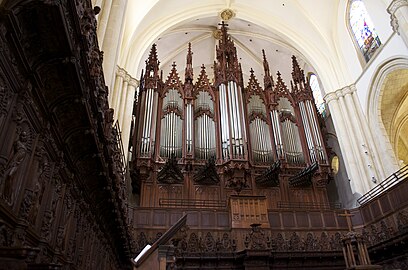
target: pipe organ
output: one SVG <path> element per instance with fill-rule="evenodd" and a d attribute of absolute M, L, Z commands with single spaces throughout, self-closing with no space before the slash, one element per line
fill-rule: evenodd
<path fill-rule="evenodd" d="M 195 159 L 207 160 L 211 157 L 215 157 L 216 143 L 214 113 L 214 106 L 213 101 L 209 93 L 205 91 L 198 91 L 197 97 L 195 103 Z"/>
<path fill-rule="evenodd" d="M 183 130 L 183 101 L 181 95 L 177 89 L 172 88 L 167 90 L 167 93 L 164 94 L 162 110 L 163 115 L 161 121 L 160 144 L 160 156 L 167 158 L 174 154 L 177 158 L 182 158 L 182 148 L 183 140 L 182 136 Z M 191 130 L 187 130 L 186 134 L 190 134 Z M 175 71 L 175 65 L 172 70 Z M 189 112 L 187 109 L 187 113 Z"/>
<path fill-rule="evenodd" d="M 140 105 L 138 109 L 139 113 L 137 116 L 139 123 L 137 123 L 140 131 L 140 139 L 138 142 L 139 155 L 145 157 L 151 157 L 154 152 L 154 140 L 156 131 L 156 127 L 158 111 L 157 112 L 158 104 L 158 89 L 160 84 L 160 80 L 158 73 L 158 68 L 159 62 L 157 59 L 156 48 L 153 44 L 151 52 L 152 57 L 149 58 L 149 62 L 146 62 L 146 72 L 144 77 L 142 73 L 143 84 L 142 88 L 145 90 L 140 92 L 141 96 L 139 98 L 144 103 L 139 103 Z"/>
<path fill-rule="evenodd" d="M 165 82 L 160 73 L 156 45 L 153 45 L 146 63 L 146 70 L 142 74 L 139 95 L 135 110 L 135 119 L 132 144 L 136 150 L 131 165 L 135 191 L 140 197 L 140 207 L 172 207 L 194 200 L 204 201 L 209 199 L 222 201 L 238 194 L 248 196 L 265 195 L 268 209 L 276 208 L 285 203 L 305 201 L 320 204 L 328 203 L 326 188 L 330 173 L 327 154 L 310 85 L 298 63 L 296 57 L 292 57 L 292 80 L 288 88 L 278 71 L 276 77 L 271 75 L 268 62 L 263 50 L 264 79 L 262 87 L 251 69 L 248 83 L 244 85 L 241 67 L 234 42 L 228 35 L 226 24 L 221 24 L 222 36 L 216 49 L 216 60 L 214 64 L 214 78 L 211 82 L 203 64 L 200 74 L 194 79 L 192 61 L 193 61 L 191 44 L 188 45 L 184 82 L 180 79 L 175 62 Z M 199 203 L 191 203 L 192 207 Z"/>

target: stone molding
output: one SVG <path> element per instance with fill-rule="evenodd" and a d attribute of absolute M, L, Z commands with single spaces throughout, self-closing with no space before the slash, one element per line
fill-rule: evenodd
<path fill-rule="evenodd" d="M 131 76 L 125 69 L 118 66 L 117 67 L 116 75 L 120 77 L 122 77 L 125 82 L 128 82 L 128 84 L 135 87 L 135 88 L 139 86 L 139 80 L 136 79 Z"/>
<path fill-rule="evenodd" d="M 393 0 L 387 9 L 387 11 L 390 15 L 391 20 L 390 23 L 394 32 L 395 32 L 399 35 L 400 35 L 399 28 L 399 24 L 397 16 L 395 14 L 399 8 L 403 7 L 404 6 L 408 7 L 408 0 Z"/>

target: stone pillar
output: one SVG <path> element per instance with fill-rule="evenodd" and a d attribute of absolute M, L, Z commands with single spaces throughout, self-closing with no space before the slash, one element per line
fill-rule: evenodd
<path fill-rule="evenodd" d="M 129 75 L 123 68 L 117 67 L 116 75 L 112 95 L 109 96 L 109 103 L 110 107 L 114 109 L 114 117 L 115 121 L 118 121 L 120 127 L 122 140 L 124 151 L 124 155 L 127 161 L 128 150 L 130 131 L 131 121 L 132 119 L 133 107 L 136 89 L 138 87 L 139 81 Z"/>
<path fill-rule="evenodd" d="M 106 85 L 111 88 L 114 77 L 115 68 L 117 64 L 117 59 L 120 51 L 125 13 L 127 4 L 127 0 L 116 0 L 112 2 L 110 11 L 108 15 L 108 19 L 105 31 L 102 33 L 103 29 L 100 30 L 103 35 L 103 40 L 100 46 L 101 50 L 105 52 L 104 56 L 103 67 L 105 78 Z M 107 5 L 109 0 L 107 0 Z M 102 18 L 101 21 L 102 24 Z M 99 36 L 99 30 L 98 33 Z"/>
<path fill-rule="evenodd" d="M 368 127 L 369 126 L 356 96 L 356 86 L 350 85 L 330 93 L 324 97 L 330 109 L 338 139 L 344 160 L 352 191 L 363 195 L 373 187 L 381 180 L 385 178 L 374 140 Z"/>
<path fill-rule="evenodd" d="M 103 0 L 103 1 L 99 3 L 100 4 L 101 10 L 99 15 L 98 16 L 98 21 L 97 34 L 99 46 L 101 48 L 103 48 L 103 42 L 108 22 L 112 4 L 112 0 Z M 99 5 L 96 2 L 95 5 Z"/>
<path fill-rule="evenodd" d="M 408 48 L 408 0 L 393 0 L 390 4 L 387 10 L 391 17 L 391 25 L 393 29 L 397 34 L 401 36 L 401 37 Z"/>
<path fill-rule="evenodd" d="M 127 89 L 126 98 L 126 102 L 124 107 L 123 118 L 121 125 L 122 131 L 123 144 L 126 161 L 128 160 L 128 150 L 130 134 L 131 125 L 133 109 L 134 101 L 136 90 L 138 86 L 138 82 L 136 79 L 130 78 Z"/>
<path fill-rule="evenodd" d="M 119 110 L 119 106 L 121 97 L 122 88 L 124 79 L 126 75 L 126 71 L 123 69 L 119 67 L 118 68 L 116 74 L 115 84 L 114 85 L 114 89 L 112 97 L 112 101 L 110 105 L 115 111 L 115 119 L 117 119 L 117 110 Z"/>
<path fill-rule="evenodd" d="M 123 130 L 123 116 L 126 103 L 127 94 L 130 77 L 128 74 L 126 74 L 124 79 L 122 88 L 120 94 L 120 99 L 119 103 L 117 107 L 117 114 L 116 118 L 120 126 L 121 130 Z"/>

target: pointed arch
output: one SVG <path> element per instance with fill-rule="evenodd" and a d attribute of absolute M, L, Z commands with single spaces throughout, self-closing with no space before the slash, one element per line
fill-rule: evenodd
<path fill-rule="evenodd" d="M 396 92 L 386 88 L 387 81 L 390 81 L 391 76 L 395 75 L 402 72 L 408 72 L 408 58 L 405 56 L 399 56 L 399 57 L 388 59 L 382 63 L 374 74 L 369 89 L 366 111 L 369 124 L 373 131 L 374 140 L 377 142 L 375 146 L 381 155 L 384 172 L 383 178 L 391 174 L 399 168 L 398 160 L 398 152 L 395 146 L 395 142 L 391 137 L 389 132 L 386 130 L 391 128 L 385 126 L 383 114 L 384 114 L 384 106 L 382 106 L 385 97 L 392 98 L 392 94 L 396 95 Z M 406 92 L 403 99 L 400 99 L 400 103 L 395 105 L 392 114 L 396 116 L 404 101 L 408 101 L 408 92 Z M 401 86 L 408 85 L 408 76 L 404 82 L 398 84 Z M 393 134 L 395 135 L 400 129 L 396 126 Z M 405 115 L 408 115 L 408 111 L 405 111 Z"/>

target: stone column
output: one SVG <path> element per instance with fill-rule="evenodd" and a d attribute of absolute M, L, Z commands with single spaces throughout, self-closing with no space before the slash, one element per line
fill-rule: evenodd
<path fill-rule="evenodd" d="M 105 0 L 101 1 L 97 1 L 96 6 L 100 2 L 99 4 L 101 8 L 101 11 L 99 15 L 98 13 L 98 21 L 97 34 L 99 46 L 101 48 L 103 48 L 103 42 L 108 22 L 112 4 L 112 0 Z"/>
<path fill-rule="evenodd" d="M 115 111 L 115 119 L 117 119 L 117 110 L 119 110 L 119 106 L 121 97 L 122 88 L 124 79 L 126 75 L 126 71 L 123 69 L 119 67 L 118 68 L 116 74 L 115 84 L 114 85 L 114 89 L 112 97 L 112 101 L 110 107 L 112 107 Z"/>
<path fill-rule="evenodd" d="M 123 125 L 122 127 L 123 121 L 123 115 L 126 103 L 127 93 L 128 89 L 128 85 L 130 78 L 130 76 L 126 73 L 123 83 L 123 85 L 120 94 L 120 101 L 118 101 L 119 103 L 117 107 L 117 111 L 115 110 L 117 113 L 116 118 L 118 121 L 121 129 L 123 129 Z"/>
<path fill-rule="evenodd" d="M 407 47 L 408 47 L 408 0 L 393 0 L 387 9 L 388 12 L 391 16 L 391 25 L 393 29 L 397 34 L 401 36 Z"/>
<path fill-rule="evenodd" d="M 128 148 L 130 132 L 131 121 L 132 119 L 133 107 L 136 89 L 140 83 L 136 79 L 131 77 L 123 68 L 117 67 L 113 93 L 109 98 L 110 107 L 114 109 L 114 119 L 119 123 L 124 151 L 125 158 L 127 159 Z"/>
<path fill-rule="evenodd" d="M 111 9 L 109 13 L 108 18 L 106 29 L 104 33 L 100 33 L 104 35 L 101 44 L 100 49 L 105 52 L 104 56 L 103 67 L 105 78 L 106 85 L 109 87 L 112 87 L 112 81 L 114 78 L 114 74 L 115 68 L 117 64 L 117 59 L 120 51 L 125 13 L 127 4 L 127 0 L 116 0 L 112 2 Z"/>
<path fill-rule="evenodd" d="M 126 102 L 124 107 L 125 107 L 123 115 L 123 120 L 121 124 L 122 129 L 122 133 L 124 152 L 127 161 L 128 157 L 128 150 L 130 134 L 131 125 L 133 109 L 134 102 L 136 90 L 138 86 L 138 82 L 135 78 L 130 78 L 127 89 Z"/>
<path fill-rule="evenodd" d="M 339 101 L 336 92 L 333 92 L 326 95 L 325 99 L 330 109 L 339 144 L 342 151 L 342 154 L 346 168 L 347 173 L 350 180 L 350 185 L 353 193 L 358 192 L 362 194 L 363 190 L 358 181 L 353 181 L 360 178 L 359 171 L 356 163 L 355 158 L 352 152 L 351 141 L 349 135 L 347 131 L 346 122 L 346 118 L 341 109 L 339 105 Z"/>
<path fill-rule="evenodd" d="M 361 107 L 356 96 L 356 89 L 355 85 L 350 85 L 333 92 L 326 95 L 325 99 L 330 109 L 338 139 L 344 160 L 348 176 L 351 182 L 351 187 L 353 191 L 363 195 L 378 183 L 385 178 L 383 170 L 375 143 L 368 127 L 367 120 L 364 115 Z"/>

